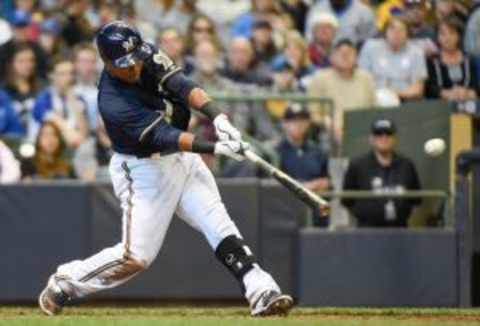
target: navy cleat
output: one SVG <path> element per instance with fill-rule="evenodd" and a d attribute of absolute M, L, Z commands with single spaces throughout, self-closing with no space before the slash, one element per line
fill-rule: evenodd
<path fill-rule="evenodd" d="M 293 306 L 293 299 L 289 295 L 285 295 L 278 292 L 274 290 L 266 290 L 260 294 L 258 298 L 255 300 L 251 306 L 251 315 L 263 317 L 264 316 L 287 316 L 289 312 Z"/>
<path fill-rule="evenodd" d="M 43 312 L 47 315 L 51 316 L 59 314 L 66 303 L 70 301 L 70 297 L 66 294 L 58 284 L 58 280 L 54 274 L 49 279 L 47 285 L 40 295 L 38 301 L 40 307 Z"/>

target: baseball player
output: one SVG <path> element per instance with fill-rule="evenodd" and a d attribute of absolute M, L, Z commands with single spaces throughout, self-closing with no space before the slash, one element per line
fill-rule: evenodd
<path fill-rule="evenodd" d="M 123 213 L 122 242 L 84 260 L 76 260 L 60 266 L 49 279 L 46 287 L 39 296 L 39 306 L 46 315 L 55 315 L 72 299 L 83 297 L 102 290 L 118 286 L 146 269 L 157 256 L 174 213 L 194 228 L 203 233 L 216 256 L 239 282 L 251 309 L 251 315 L 258 316 L 287 314 L 293 305 L 292 297 L 283 294 L 274 279 L 259 266 L 236 226 L 229 216 L 220 197 L 214 178 L 197 153 L 207 153 L 226 156 L 238 160 L 243 158 L 242 154 L 249 144 L 242 142 L 240 132 L 230 124 L 228 117 L 220 111 L 201 88 L 186 77 L 168 56 L 151 44 L 144 42 L 136 29 L 121 21 L 114 21 L 102 27 L 96 37 L 97 46 L 105 67 L 100 79 L 98 102 L 100 112 L 113 145 L 114 152 L 109 169 L 115 193 L 120 200 Z M 186 131 L 190 117 L 189 107 L 200 111 L 213 121 L 219 141 L 214 143 L 203 141 Z"/>

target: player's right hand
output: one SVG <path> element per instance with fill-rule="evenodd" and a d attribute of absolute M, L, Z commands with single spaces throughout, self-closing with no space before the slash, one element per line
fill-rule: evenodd
<path fill-rule="evenodd" d="M 244 152 L 250 148 L 250 144 L 246 142 L 236 141 L 220 141 L 215 144 L 215 149 L 214 151 L 215 155 L 221 155 L 229 157 L 234 159 L 240 161 L 244 160 Z"/>

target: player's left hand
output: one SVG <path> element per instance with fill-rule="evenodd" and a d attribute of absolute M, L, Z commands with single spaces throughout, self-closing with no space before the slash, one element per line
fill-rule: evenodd
<path fill-rule="evenodd" d="M 219 155 L 223 155 L 234 159 L 238 161 L 244 161 L 244 155 L 245 151 L 249 149 L 250 147 L 249 143 L 238 141 L 220 141 L 215 144 L 214 154 Z"/>
<path fill-rule="evenodd" d="M 220 141 L 241 141 L 241 135 L 240 131 L 233 126 L 230 122 L 228 118 L 225 114 L 220 114 L 215 118 L 213 122 L 217 136 Z"/>

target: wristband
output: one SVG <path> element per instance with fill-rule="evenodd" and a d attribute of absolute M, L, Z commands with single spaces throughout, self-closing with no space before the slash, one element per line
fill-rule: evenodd
<path fill-rule="evenodd" d="M 203 106 L 202 105 L 201 112 L 202 112 L 211 120 L 213 121 L 217 116 L 223 113 L 212 101 L 208 102 Z"/>
<path fill-rule="evenodd" d="M 210 154 L 214 154 L 215 148 L 215 143 L 201 140 L 194 139 L 193 143 L 192 144 L 192 152 L 197 153 L 203 153 Z"/>

